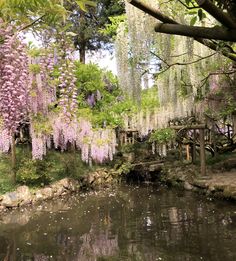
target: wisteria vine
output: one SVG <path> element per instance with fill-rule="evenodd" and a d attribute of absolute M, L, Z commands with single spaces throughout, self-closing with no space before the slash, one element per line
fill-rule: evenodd
<path fill-rule="evenodd" d="M 0 115 L 2 119 L 0 140 L 0 148 L 4 151 L 9 150 L 9 147 L 11 136 L 15 134 L 20 124 L 26 119 L 28 108 L 28 88 L 29 84 L 28 61 L 28 57 L 26 51 L 26 47 L 13 31 L 12 26 L 5 27 L 3 22 L 0 19 L 0 61 L 1 59 L 0 68 Z"/>

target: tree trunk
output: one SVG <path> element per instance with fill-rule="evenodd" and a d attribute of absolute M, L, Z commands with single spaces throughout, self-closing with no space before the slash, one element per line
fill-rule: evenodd
<path fill-rule="evenodd" d="M 85 48 L 86 48 L 85 44 L 80 44 L 79 52 L 80 58 L 80 62 L 83 64 L 85 64 L 85 60 L 86 62 L 85 57 L 86 52 Z"/>
<path fill-rule="evenodd" d="M 11 158 L 12 168 L 13 178 L 13 182 L 16 183 L 16 149 L 15 140 L 15 136 L 16 135 L 12 134 L 11 147 Z"/>

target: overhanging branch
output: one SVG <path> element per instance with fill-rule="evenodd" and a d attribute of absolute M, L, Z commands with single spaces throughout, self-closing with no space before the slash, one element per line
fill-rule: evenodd
<path fill-rule="evenodd" d="M 212 1 L 208 0 L 196 0 L 197 4 L 198 2 L 199 7 L 203 8 L 206 11 L 210 14 L 218 21 L 223 25 L 228 28 L 231 29 L 236 29 L 236 23 L 232 20 L 228 14 L 224 12 L 213 3 Z"/>
<path fill-rule="evenodd" d="M 160 11 L 154 8 L 139 0 L 127 0 L 127 2 L 128 2 L 134 6 L 148 14 L 164 23 L 173 24 L 179 24 L 178 22 L 172 19 L 167 16 L 163 15 Z M 218 47 L 217 44 L 212 41 L 208 39 L 198 38 L 194 38 L 194 40 L 195 40 L 211 49 L 215 51 L 218 51 Z M 221 50 L 221 53 L 225 56 L 233 61 L 236 61 L 236 54 L 227 50 Z"/>
<path fill-rule="evenodd" d="M 178 24 L 178 22 L 172 19 L 165 15 L 164 15 L 158 10 L 139 0 L 128 0 L 126 1 L 144 12 L 159 20 L 164 23 Z"/>
<path fill-rule="evenodd" d="M 220 40 L 227 41 L 236 42 L 236 30 L 225 30 L 224 28 L 218 27 L 208 28 L 210 27 L 191 26 L 179 24 L 158 23 L 155 27 L 155 31 L 158 32 L 162 33 L 179 35 L 191 37 L 196 38 L 200 38 Z"/>

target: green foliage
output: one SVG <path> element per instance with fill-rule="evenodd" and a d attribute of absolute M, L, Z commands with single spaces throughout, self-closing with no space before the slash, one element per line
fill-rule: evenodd
<path fill-rule="evenodd" d="M 24 159 L 21 163 L 19 168 L 16 174 L 18 183 L 29 185 L 45 185 L 50 183 L 51 179 L 49 171 L 48 171 L 51 166 L 50 162 L 49 162 L 45 160 L 40 160 Z"/>
<path fill-rule="evenodd" d="M 119 101 L 119 97 L 121 97 L 122 93 L 118 86 L 118 82 L 117 79 L 111 72 L 100 69 L 97 65 L 93 64 L 86 64 L 76 63 L 76 72 L 75 72 L 77 80 L 76 84 L 78 88 L 79 93 L 78 98 L 79 109 L 78 114 L 89 119 L 93 124 L 94 127 L 101 127 L 105 125 L 114 127 L 122 125 L 122 117 L 121 113 L 122 106 L 122 102 Z M 87 101 L 87 98 L 92 94 L 96 95 L 98 91 L 101 97 L 97 99 L 95 105 L 91 106 Z"/>
<path fill-rule="evenodd" d="M 103 91 L 105 85 L 103 81 L 102 74 L 103 73 L 101 69 L 95 64 L 90 63 L 88 64 L 84 64 L 77 62 L 75 63 L 76 67 L 76 71 L 75 73 L 77 80 L 76 84 L 78 88 L 79 92 L 85 96 L 90 92 L 93 92 L 97 90 L 102 91 Z"/>
<path fill-rule="evenodd" d="M 80 8 L 81 9 L 86 12 L 88 11 L 88 8 L 87 10 L 86 5 L 94 7 L 96 7 L 96 3 L 92 1 L 86 0 L 76 0 L 75 2 L 77 3 Z"/>
<path fill-rule="evenodd" d="M 41 69 L 39 64 L 30 64 L 29 67 L 30 72 L 34 73 L 35 74 L 41 73 L 40 72 Z"/>
<path fill-rule="evenodd" d="M 151 88 L 143 90 L 141 94 L 141 105 L 139 106 L 131 99 L 123 94 L 118 85 L 117 77 L 113 75 L 110 71 L 105 71 L 101 69 L 95 64 L 84 64 L 76 62 L 76 70 L 75 75 L 77 79 L 76 84 L 78 88 L 78 101 L 79 107 L 78 116 L 82 116 L 88 118 L 92 123 L 94 127 L 101 127 L 105 125 L 113 127 L 123 126 L 123 120 L 125 115 L 131 116 L 138 112 L 140 109 L 145 110 L 152 110 L 158 107 L 159 105 L 157 97 L 157 89 L 156 85 Z M 98 90 L 101 97 L 93 106 L 89 105 L 87 98 L 94 93 L 95 96 Z"/>
<path fill-rule="evenodd" d="M 9 155 L 5 154 L 1 154 L 0 157 L 0 195 L 10 191 L 14 190 L 15 186 L 12 179 L 11 174 L 11 161 Z"/>
<path fill-rule="evenodd" d="M 124 163 L 120 166 L 117 168 L 117 171 L 119 175 L 123 174 L 127 174 L 131 172 L 129 171 L 131 171 L 133 167 L 131 163 L 127 162 Z"/>
<path fill-rule="evenodd" d="M 158 143 L 165 143 L 174 139 L 175 139 L 175 131 L 173 129 L 169 128 L 162 128 L 164 129 L 159 129 L 152 133 L 149 140 L 151 142 L 156 141 Z"/>
<path fill-rule="evenodd" d="M 57 151 L 52 151 L 47 152 L 47 157 L 42 160 L 32 160 L 30 155 L 26 155 L 21 158 L 18 166 L 17 175 L 17 183 L 24 184 L 31 186 L 40 186 L 48 184 L 54 181 L 59 180 L 65 177 L 70 177 L 78 180 L 81 176 L 86 175 L 89 171 L 93 171 L 83 162 L 82 163 L 81 157 L 78 152 L 70 151 L 62 153 Z M 19 147 L 18 150 L 19 153 Z"/>
<path fill-rule="evenodd" d="M 41 134 L 42 133 L 47 134 L 51 134 L 52 132 L 52 127 L 48 118 L 44 115 L 40 113 L 37 114 L 32 116 L 32 122 L 34 127 L 34 131 L 37 133 Z"/>
<path fill-rule="evenodd" d="M 105 23 L 105 28 L 101 29 L 100 28 L 100 32 L 106 36 L 110 37 L 111 39 L 115 40 L 115 35 L 116 37 L 117 30 L 120 24 L 121 23 L 125 23 L 127 18 L 125 14 L 123 14 L 121 15 L 109 17 L 110 22 L 106 24 Z"/>
<path fill-rule="evenodd" d="M 158 96 L 157 90 L 157 86 L 153 86 L 153 87 L 146 89 L 142 90 L 141 95 L 141 108 L 145 110 L 151 110 L 155 108 L 159 107 Z"/>
<path fill-rule="evenodd" d="M 69 151 L 61 153 L 57 151 L 49 151 L 46 160 L 51 163 L 51 167 L 49 170 L 52 181 L 58 180 L 63 178 L 66 177 L 70 177 L 75 179 L 79 179 L 80 177 L 85 175 L 92 170 L 88 166 L 88 165 L 83 162 L 79 153 L 74 151 Z"/>
<path fill-rule="evenodd" d="M 0 0 L 0 17 L 5 21 L 14 21 L 16 25 L 28 24 L 32 21 L 40 17 L 43 17 L 44 22 L 48 22 L 50 23 L 54 22 L 59 19 L 64 18 L 67 14 L 67 12 L 63 6 L 61 0 L 33 0 L 35 1 L 29 0 Z"/>
<path fill-rule="evenodd" d="M 82 7 L 82 12 L 74 5 L 73 1 L 67 3 L 67 8 L 71 11 L 69 20 L 73 26 L 68 29 L 76 34 L 74 38 L 74 44 L 77 49 L 80 50 L 80 58 L 82 62 L 85 58 L 85 51 L 88 50 L 94 51 L 110 47 L 111 38 L 101 32 L 101 29 L 105 28 L 105 24 L 110 23 L 109 17 L 113 16 L 120 15 L 124 12 L 124 2 L 115 0 L 96 0 L 96 7 L 87 7 L 86 9 L 87 13 L 84 12 L 86 8 Z"/>

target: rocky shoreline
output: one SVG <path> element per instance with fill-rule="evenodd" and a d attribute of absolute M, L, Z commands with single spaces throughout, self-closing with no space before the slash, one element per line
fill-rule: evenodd
<path fill-rule="evenodd" d="M 158 182 L 170 186 L 179 187 L 186 190 L 194 191 L 205 194 L 208 196 L 231 200 L 236 200 L 236 172 L 234 168 L 231 171 L 222 169 L 218 172 L 213 169 L 209 170 L 207 177 L 201 177 L 200 175 L 199 166 L 190 164 L 188 165 L 183 165 L 172 163 L 165 164 L 162 162 L 151 162 L 151 164 L 144 163 L 134 164 L 133 165 L 129 173 L 125 175 L 126 180 L 133 179 L 138 179 L 135 181 L 144 182 L 150 181 L 153 183 Z M 35 190 L 30 189 L 27 185 L 19 186 L 15 191 L 6 193 L 4 195 L 0 195 L 0 213 L 4 213 L 14 209 L 29 205 L 34 205 L 45 200 L 56 199 L 68 194 L 76 193 L 82 191 L 92 189 L 99 187 L 106 187 L 121 180 L 125 176 L 121 172 L 110 169 L 101 168 L 77 180 L 70 178 L 65 178 L 49 185 Z"/>
<path fill-rule="evenodd" d="M 179 187 L 186 190 L 195 191 L 206 195 L 211 197 L 223 199 L 236 201 L 236 172 L 234 168 L 230 171 L 223 170 L 219 171 L 215 171 L 214 169 L 208 169 L 206 177 L 201 177 L 199 167 L 191 164 L 190 165 L 178 166 L 169 165 L 164 167 L 161 175 L 160 176 L 160 181 L 165 184 L 169 186 Z"/>
<path fill-rule="evenodd" d="M 91 189 L 102 186 L 108 186 L 113 183 L 118 182 L 120 176 L 117 172 L 113 171 L 103 168 L 101 168 L 91 173 L 86 176 L 81 178 L 80 180 L 76 180 L 71 178 L 65 178 L 61 180 L 55 182 L 45 187 L 34 190 L 30 189 L 27 185 L 19 186 L 14 192 L 8 192 L 0 196 L 0 213 L 8 212 L 10 210 L 29 205 L 33 205 L 37 203 L 42 201 L 47 200 L 58 198 L 67 194 L 76 193 L 85 190 Z"/>

